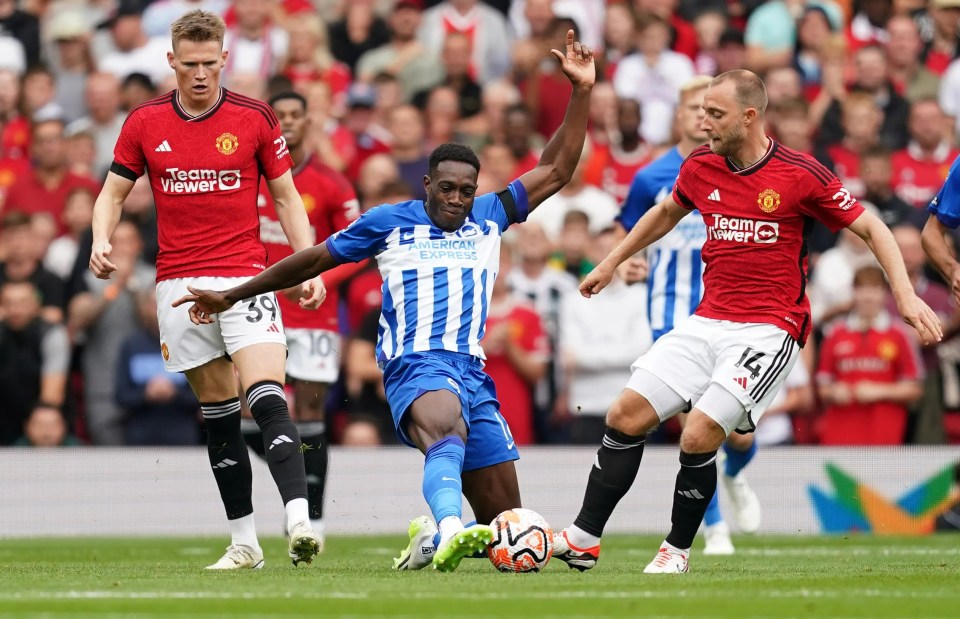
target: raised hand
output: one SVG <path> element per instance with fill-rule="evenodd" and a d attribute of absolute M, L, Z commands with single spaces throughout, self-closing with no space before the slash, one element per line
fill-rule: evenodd
<path fill-rule="evenodd" d="M 586 45 L 574 40 L 574 32 L 571 28 L 566 34 L 566 54 L 554 49 L 550 51 L 560 61 L 562 70 L 573 85 L 594 85 L 596 78 L 596 73 L 593 53 Z"/>

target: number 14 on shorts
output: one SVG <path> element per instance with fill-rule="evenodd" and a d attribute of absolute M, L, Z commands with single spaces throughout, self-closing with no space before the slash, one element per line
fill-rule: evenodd
<path fill-rule="evenodd" d="M 757 379 L 760 375 L 761 369 L 758 362 L 765 356 L 765 352 L 755 352 L 753 348 L 746 346 L 739 360 L 735 363 L 735 367 L 743 367 L 751 372 L 750 377 L 752 379 Z"/>

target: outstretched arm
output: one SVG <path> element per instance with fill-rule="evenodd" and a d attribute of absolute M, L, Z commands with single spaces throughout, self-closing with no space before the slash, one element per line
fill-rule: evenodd
<path fill-rule="evenodd" d="M 847 227 L 865 241 L 872 251 L 886 274 L 899 311 L 904 320 L 916 329 L 925 345 L 941 341 L 943 334 L 939 318 L 916 294 L 911 283 L 898 246 L 888 227 L 877 216 L 865 211 Z"/>
<path fill-rule="evenodd" d="M 173 307 L 191 302 L 195 304 L 189 310 L 191 320 L 196 324 L 206 324 L 214 322 L 213 315 L 226 310 L 240 300 L 277 290 L 289 288 L 315 277 L 339 264 L 331 254 L 326 241 L 293 254 L 240 285 L 225 291 L 202 290 L 189 287 L 190 294 L 182 297 L 173 303 Z"/>
<path fill-rule="evenodd" d="M 569 101 L 563 122 L 546 145 L 536 167 L 519 178 L 526 190 L 531 211 L 569 182 L 581 154 L 586 134 L 590 95 L 595 79 L 595 66 L 592 52 L 587 46 L 575 41 L 573 30 L 569 30 L 566 39 L 566 55 L 555 49 L 550 52 L 559 59 L 563 71 L 574 87 Z"/>
<path fill-rule="evenodd" d="M 598 293 L 609 284 L 616 269 L 621 263 L 663 236 L 675 227 L 680 220 L 690 212 L 676 203 L 671 195 L 645 213 L 629 233 L 587 276 L 579 286 L 581 294 L 587 298 Z"/>

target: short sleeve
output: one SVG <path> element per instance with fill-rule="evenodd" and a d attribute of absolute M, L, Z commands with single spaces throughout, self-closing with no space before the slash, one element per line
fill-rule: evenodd
<path fill-rule="evenodd" d="M 392 205 L 382 205 L 373 208 L 366 212 L 344 229 L 334 234 L 326 241 L 327 249 L 338 263 L 357 262 L 375 255 L 384 247 L 387 237 L 397 227 L 391 223 L 391 210 L 396 208 Z"/>
<path fill-rule="evenodd" d="M 696 206 L 689 196 L 693 195 L 690 191 L 690 187 L 695 171 L 696 166 L 690 163 L 692 161 L 688 158 L 683 163 L 674 186 L 672 195 L 675 202 L 687 210 L 695 210 Z"/>
<path fill-rule="evenodd" d="M 805 206 L 808 214 L 826 225 L 832 232 L 836 232 L 850 225 L 864 212 L 864 208 L 850 193 L 843 185 L 837 177 L 823 169 L 823 177 L 818 167 L 816 176 L 811 174 L 808 179 L 811 188 L 808 194 L 810 198 Z"/>
<path fill-rule="evenodd" d="M 651 195 L 650 187 L 641 169 L 635 174 L 622 207 L 615 219 L 625 230 L 630 231 L 640 219 L 654 204 L 655 196 Z"/>
<path fill-rule="evenodd" d="M 473 211 L 475 219 L 491 219 L 499 225 L 502 231 L 507 229 L 512 224 L 525 222 L 529 213 L 529 203 L 526 189 L 521 180 L 516 178 L 501 192 L 484 194 L 476 198 Z"/>
<path fill-rule="evenodd" d="M 935 216 L 944 225 L 955 230 L 960 224 L 960 173 L 957 172 L 960 165 L 960 157 L 958 157 L 951 166 L 943 185 L 926 210 Z"/>
<path fill-rule="evenodd" d="M 141 137 L 142 133 L 142 115 L 134 111 L 124 123 L 114 149 L 114 160 L 111 166 L 110 171 L 131 181 L 135 181 L 144 174 L 146 166 L 146 159 L 142 145 Z"/>
<path fill-rule="evenodd" d="M 260 120 L 260 137 L 256 155 L 261 168 L 267 180 L 276 179 L 292 168 L 292 161 L 286 141 L 281 132 L 279 123 L 271 109 L 263 114 L 256 114 L 256 118 Z"/>

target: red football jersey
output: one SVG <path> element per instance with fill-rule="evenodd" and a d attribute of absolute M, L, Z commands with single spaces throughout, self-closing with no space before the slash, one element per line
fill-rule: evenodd
<path fill-rule="evenodd" d="M 924 158 L 918 146 L 911 144 L 905 149 L 893 153 L 891 160 L 893 175 L 892 183 L 894 191 L 901 199 L 915 207 L 925 209 L 932 199 L 940 191 L 952 163 L 960 153 L 945 142 L 935 152 L 932 157 Z"/>
<path fill-rule="evenodd" d="M 633 153 L 624 153 L 618 146 L 602 145 L 596 148 L 584 171 L 584 181 L 601 189 L 613 197 L 617 202 L 618 206 L 624 203 L 637 170 L 650 162 L 650 151 L 644 144 Z"/>
<path fill-rule="evenodd" d="M 310 224 L 312 243 L 322 242 L 335 232 L 344 228 L 359 216 L 359 204 L 352 186 L 344 176 L 312 157 L 308 157 L 293 170 L 294 182 L 302 197 Z M 278 295 L 284 326 L 290 328 L 337 330 L 338 287 L 340 281 L 352 272 L 360 269 L 362 264 L 349 263 L 347 274 L 342 272 L 340 266 L 325 274 L 323 278 L 327 292 L 327 298 L 317 311 L 306 310 L 300 307 L 298 302 L 282 294 Z M 260 184 L 259 207 L 260 237 L 266 248 L 268 264 L 273 264 L 293 253 L 276 213 L 275 206 L 264 179 Z"/>
<path fill-rule="evenodd" d="M 222 89 L 217 103 L 201 116 L 190 116 L 179 104 L 176 90 L 142 104 L 129 113 L 116 145 L 112 171 L 133 181 L 148 170 L 157 210 L 159 251 L 157 262 L 157 280 L 203 276 L 252 276 L 263 270 L 266 264 L 266 251 L 260 240 L 257 195 L 261 177 L 278 178 L 293 166 L 274 111 L 266 103 Z"/>
<path fill-rule="evenodd" d="M 707 227 L 707 240 L 702 248 L 704 296 L 695 313 L 708 318 L 741 322 L 773 324 L 785 330 L 802 345 L 810 331 L 810 312 L 805 290 L 807 275 L 807 255 L 806 236 L 810 233 L 814 217 L 836 231 L 850 224 L 863 212 L 863 208 L 830 171 L 810 156 L 790 149 L 770 140 L 769 150 L 756 164 L 741 170 L 726 158 L 713 154 L 708 145 L 695 149 L 683 163 L 673 191 L 673 200 L 688 209 L 699 209 Z"/>
<path fill-rule="evenodd" d="M 891 384 L 904 380 L 922 380 L 923 372 L 917 346 L 904 326 L 885 313 L 865 332 L 854 322 L 838 321 L 828 330 L 821 348 L 817 379 L 821 383 L 840 382 L 853 386 L 861 382 Z M 906 405 L 887 401 L 828 406 L 821 420 L 821 443 L 837 445 L 902 444 L 904 437 L 908 412 Z"/>

